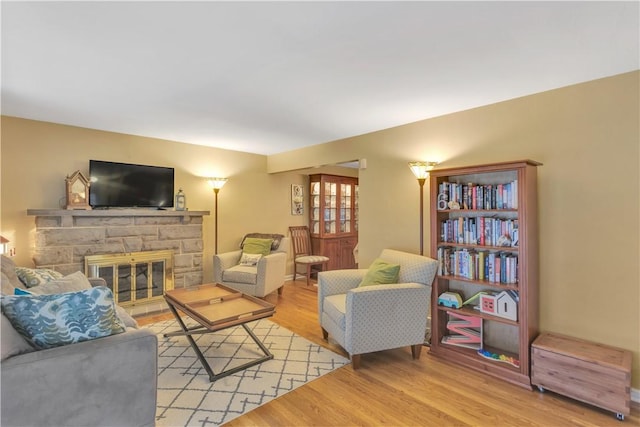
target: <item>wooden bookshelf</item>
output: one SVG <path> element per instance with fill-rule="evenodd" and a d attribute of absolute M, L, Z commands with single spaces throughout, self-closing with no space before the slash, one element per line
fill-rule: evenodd
<path fill-rule="evenodd" d="M 542 164 L 529 160 L 445 169 L 438 169 L 430 171 L 430 205 L 431 257 L 439 257 L 440 267 L 432 289 L 432 336 L 430 352 L 436 356 L 530 389 L 530 347 L 538 332 L 538 241 L 537 208 L 537 167 Z M 483 324 L 483 350 L 513 358 L 520 363 L 516 366 L 483 357 L 477 351 L 441 342 L 447 334 L 448 312 L 458 312 L 466 316 L 481 317 Z M 464 301 L 481 291 L 496 294 L 505 291 L 517 292 L 517 321 L 480 311 L 468 304 L 459 309 L 438 306 L 438 296 L 446 291 L 459 293 Z M 498 231 L 485 225 L 492 224 L 495 219 L 501 220 Z M 450 229 L 452 222 L 456 228 L 452 233 Z M 489 267 L 489 254 L 494 254 Z M 517 243 L 511 239 L 512 235 L 517 237 Z"/>

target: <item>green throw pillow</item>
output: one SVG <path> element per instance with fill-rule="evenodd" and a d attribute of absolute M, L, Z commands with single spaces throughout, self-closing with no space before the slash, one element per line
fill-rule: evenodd
<path fill-rule="evenodd" d="M 51 269 L 35 269 L 23 267 L 16 267 L 15 271 L 20 281 L 28 288 L 29 288 L 43 284 L 53 280 L 59 279 L 63 277 L 63 274 Z"/>
<path fill-rule="evenodd" d="M 17 296 L 3 296 L 0 300 L 2 311 L 17 331 L 36 348 L 43 349 L 85 341 L 124 332 L 125 328 L 117 315 L 111 290 L 106 287 L 96 287 L 81 291 L 47 295 Z"/>
<path fill-rule="evenodd" d="M 397 283 L 400 268 L 400 264 L 395 264 L 389 263 L 380 259 L 376 259 L 370 266 L 365 276 L 359 285 L 359 287 L 382 284 L 390 284 Z"/>
<path fill-rule="evenodd" d="M 250 238 L 246 238 L 244 242 L 243 252 L 249 254 L 260 254 L 264 256 L 269 255 L 271 251 L 271 246 L 274 239 Z"/>

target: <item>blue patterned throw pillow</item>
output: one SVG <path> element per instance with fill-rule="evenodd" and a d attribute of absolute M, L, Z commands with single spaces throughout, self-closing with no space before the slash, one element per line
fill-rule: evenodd
<path fill-rule="evenodd" d="M 0 300 L 2 311 L 16 330 L 38 349 L 50 348 L 89 340 L 124 332 L 125 328 L 116 313 L 113 295 L 110 289 L 106 287 L 97 287 L 86 290 L 59 294 L 23 296 L 3 296 Z"/>

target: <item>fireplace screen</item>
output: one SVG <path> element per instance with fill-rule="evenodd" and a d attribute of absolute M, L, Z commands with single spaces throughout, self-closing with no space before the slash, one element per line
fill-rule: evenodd
<path fill-rule="evenodd" d="M 88 277 L 99 277 L 104 279 L 114 295 L 116 301 L 119 305 L 126 306 L 154 301 L 162 298 L 165 291 L 173 289 L 173 251 L 146 251 L 134 253 L 95 255 L 85 257 L 85 272 Z"/>

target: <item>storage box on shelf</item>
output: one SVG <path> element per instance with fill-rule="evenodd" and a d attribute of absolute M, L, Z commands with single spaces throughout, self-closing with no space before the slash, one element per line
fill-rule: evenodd
<path fill-rule="evenodd" d="M 433 286 L 432 309 L 432 338 L 430 351 L 435 355 L 467 367 L 479 370 L 512 383 L 531 388 L 529 350 L 538 328 L 537 166 L 542 164 L 529 160 L 435 170 L 430 172 L 430 191 L 431 255 L 439 259 L 440 267 Z M 451 336 L 452 322 L 457 321 L 454 314 L 481 319 L 481 346 L 460 345 Z M 459 293 L 465 302 L 462 307 L 438 305 L 439 296 L 446 292 Z"/>

